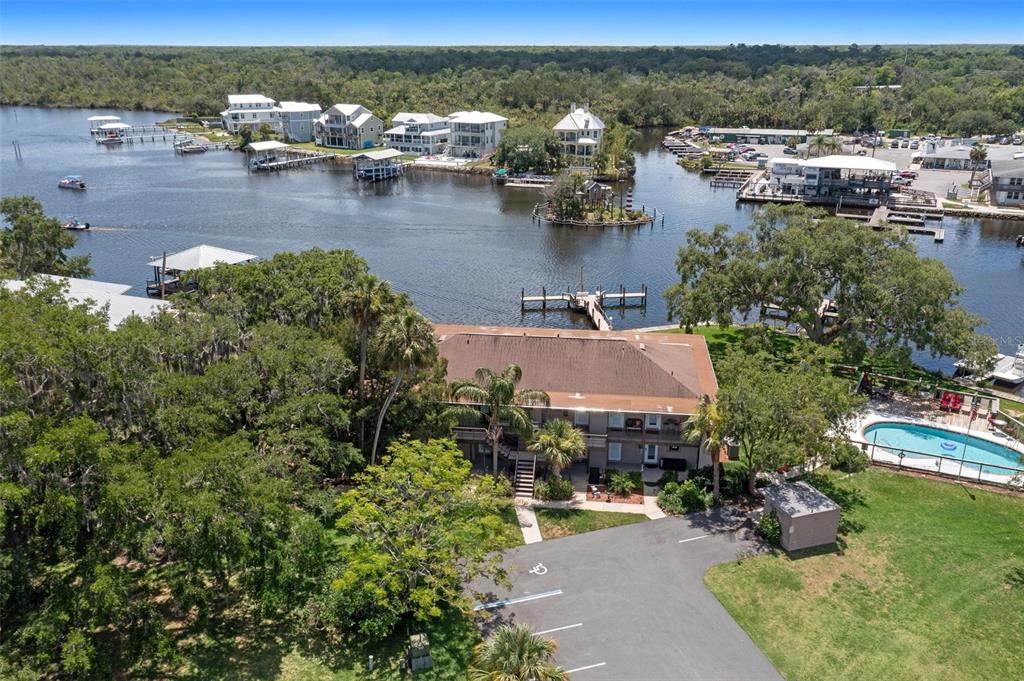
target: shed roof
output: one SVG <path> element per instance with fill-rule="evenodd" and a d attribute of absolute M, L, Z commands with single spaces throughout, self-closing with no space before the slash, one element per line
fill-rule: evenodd
<path fill-rule="evenodd" d="M 48 279 L 65 285 L 65 297 L 69 302 L 80 303 L 92 300 L 91 308 L 95 310 L 108 305 L 108 327 L 112 330 L 129 317 L 134 316 L 145 318 L 170 305 L 169 301 L 133 296 L 122 295 L 132 286 L 122 284 L 75 278 L 63 277 L 45 274 L 37 274 L 34 278 Z M 24 288 L 27 282 L 16 280 L 7 280 L 0 283 L 6 289 L 16 291 Z"/>
<path fill-rule="evenodd" d="M 265 151 L 269 151 L 288 147 L 288 145 L 279 141 L 273 140 L 268 141 L 251 142 L 245 147 L 252 151 L 258 152 Z"/>
<path fill-rule="evenodd" d="M 255 259 L 255 255 L 203 244 L 177 253 L 166 256 L 166 267 L 170 270 L 182 271 L 209 268 L 221 263 L 235 264 Z M 165 259 L 161 257 L 151 261 L 149 265 L 155 267 L 160 267 L 164 265 Z"/>
<path fill-rule="evenodd" d="M 770 486 L 763 490 L 765 498 L 771 502 L 772 507 L 792 518 L 811 515 L 840 509 L 839 505 L 817 489 L 805 482 L 801 481 L 793 483 L 786 483 Z"/>

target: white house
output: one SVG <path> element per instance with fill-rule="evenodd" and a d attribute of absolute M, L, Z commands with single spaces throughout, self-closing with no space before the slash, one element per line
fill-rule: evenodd
<path fill-rule="evenodd" d="M 1004 161 L 996 161 L 991 164 L 991 181 L 990 194 L 992 203 L 1000 206 L 1017 207 L 1024 207 L 1024 158 Z"/>
<path fill-rule="evenodd" d="M 242 127 L 257 129 L 264 124 L 270 125 L 277 132 L 281 131 L 276 101 L 261 94 L 237 94 L 228 96 L 229 107 L 221 113 L 223 127 L 232 134 L 237 134 Z"/>
<path fill-rule="evenodd" d="M 458 111 L 449 115 L 450 137 L 449 153 L 453 156 L 468 158 L 478 158 L 483 157 L 494 152 L 501 140 L 502 131 L 507 128 L 508 119 L 499 115 L 489 112 L 471 111 Z"/>
<path fill-rule="evenodd" d="M 307 142 L 312 140 L 314 136 L 314 126 L 321 113 L 321 108 L 319 104 L 289 101 L 282 101 L 277 104 L 276 109 L 282 133 L 286 140 L 293 142 Z"/>
<path fill-rule="evenodd" d="M 392 118 L 392 128 L 384 132 L 384 140 L 390 146 L 403 152 L 421 155 L 434 155 L 442 152 L 448 145 L 450 133 L 449 118 L 436 115 L 432 113 L 418 113 L 400 112 Z"/>
<path fill-rule="evenodd" d="M 88 304 L 92 312 L 106 311 L 108 327 L 112 330 L 131 317 L 148 318 L 157 314 L 163 309 L 170 309 L 169 301 L 124 295 L 132 287 L 128 285 L 44 274 L 35 274 L 33 280 L 52 281 L 62 285 L 63 296 L 69 303 L 80 304 Z M 11 291 L 17 291 L 24 288 L 29 282 L 18 280 L 0 281 L 0 286 Z"/>
<path fill-rule="evenodd" d="M 589 106 L 578 107 L 573 103 L 569 113 L 554 126 L 554 131 L 558 134 L 563 156 L 567 158 L 571 166 L 592 167 L 594 157 L 600 144 L 605 126 L 601 119 L 589 111 Z"/>
<path fill-rule="evenodd" d="M 377 146 L 381 144 L 383 132 L 383 122 L 365 107 L 357 104 L 336 104 L 324 112 L 317 120 L 314 126 L 316 145 L 339 148 L 359 149 Z"/>

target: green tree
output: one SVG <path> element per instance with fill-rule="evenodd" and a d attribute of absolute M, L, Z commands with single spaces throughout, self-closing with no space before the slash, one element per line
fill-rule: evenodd
<path fill-rule="evenodd" d="M 842 153 L 842 145 L 837 137 L 830 135 L 816 135 L 809 141 L 808 148 L 809 153 L 819 156 L 831 154 Z"/>
<path fill-rule="evenodd" d="M 558 165 L 561 148 L 556 134 L 549 128 L 530 124 L 509 129 L 504 133 L 493 160 L 496 165 L 507 168 L 514 173 L 534 172 L 539 173 L 552 173 Z"/>
<path fill-rule="evenodd" d="M 551 185 L 544 190 L 544 195 L 549 205 L 551 214 L 557 219 L 579 219 L 585 216 L 586 202 L 582 192 L 586 179 L 579 173 L 567 174 L 558 175 Z"/>
<path fill-rule="evenodd" d="M 504 431 L 503 422 L 524 437 L 529 437 L 533 431 L 532 422 L 525 408 L 531 406 L 550 406 L 550 398 L 546 392 L 536 389 L 519 389 L 517 386 L 522 377 L 522 369 L 512 362 L 499 373 L 485 367 L 477 368 L 473 380 L 458 380 L 451 383 L 450 395 L 453 402 L 463 402 L 467 404 L 451 406 L 450 414 L 462 418 L 483 419 L 486 423 L 486 437 L 492 452 L 492 473 L 496 476 L 498 472 L 498 456 Z"/>
<path fill-rule="evenodd" d="M 245 148 L 244 147 L 250 144 L 253 140 L 253 131 L 252 127 L 246 125 L 242 125 L 239 129 L 238 133 L 241 139 L 241 147 Z"/>
<path fill-rule="evenodd" d="M 796 136 L 792 136 L 787 139 L 786 144 L 787 147 L 795 149 L 799 144 L 799 140 Z"/>
<path fill-rule="evenodd" d="M 12 276 L 23 280 L 34 274 L 42 273 L 74 277 L 85 277 L 92 274 L 88 256 L 69 256 L 64 252 L 75 245 L 75 237 L 70 231 L 65 230 L 59 220 L 46 216 L 40 203 L 30 196 L 0 198 L 0 210 L 7 224 L 0 232 L 0 276 Z"/>
<path fill-rule="evenodd" d="M 586 446 L 582 431 L 563 419 L 554 419 L 546 422 L 534 433 L 532 442 L 528 446 L 528 450 L 546 455 L 550 468 L 556 477 L 560 475 L 562 470 L 569 467 L 586 453 Z"/>
<path fill-rule="evenodd" d="M 976 172 L 987 159 L 987 150 L 985 146 L 981 144 L 975 144 L 971 149 L 969 153 L 969 158 L 971 162 L 971 174 L 970 185 L 973 186 Z"/>
<path fill-rule="evenodd" d="M 355 540 L 342 550 L 343 569 L 334 582 L 333 616 L 342 628 L 356 631 L 379 640 L 391 632 L 397 623 L 408 616 L 420 622 L 440 615 L 445 607 L 469 608 L 469 598 L 462 585 L 480 576 L 504 580 L 494 537 L 499 536 L 502 522 L 499 512 L 508 506 L 507 488 L 488 476 L 471 476 L 471 464 L 451 440 L 409 441 L 392 442 L 380 465 L 372 465 L 356 479 L 358 484 L 339 499 L 337 529 Z"/>
<path fill-rule="evenodd" d="M 367 355 L 370 336 L 374 333 L 381 320 L 394 306 L 395 299 L 389 283 L 369 274 L 365 274 L 358 277 L 343 298 L 343 305 L 346 311 L 357 327 L 359 338 L 359 361 L 358 396 L 361 408 L 364 396 L 366 378 Z M 360 446 L 363 446 L 363 420 L 360 418 Z"/>
<path fill-rule="evenodd" d="M 270 125 L 266 123 L 262 123 L 259 127 L 259 136 L 262 141 L 266 141 L 272 139 L 274 135 L 274 130 Z"/>
<path fill-rule="evenodd" d="M 527 626 L 520 624 L 503 624 L 498 627 L 487 640 L 478 645 L 474 653 L 474 662 L 468 673 L 470 681 L 568 681 L 569 676 L 567 672 L 553 664 L 552 659 L 557 647 L 554 641 L 534 634 Z"/>
<path fill-rule="evenodd" d="M 720 472 L 721 464 L 719 460 L 725 441 L 724 421 L 716 403 L 709 395 L 703 395 L 699 401 L 697 411 L 686 424 L 686 429 L 683 434 L 683 442 L 696 443 L 707 451 L 711 457 L 713 473 L 712 493 L 714 503 L 718 504 L 720 500 Z"/>
<path fill-rule="evenodd" d="M 842 338 L 844 349 L 860 356 L 868 347 L 905 351 L 915 346 L 937 355 L 956 356 L 978 361 L 995 353 L 995 344 L 974 331 L 982 320 L 962 310 L 957 299 L 962 290 L 947 267 L 938 260 L 919 257 L 905 234 L 893 231 L 877 232 L 865 225 L 848 221 L 800 206 L 771 206 L 756 216 L 752 230 L 730 235 L 728 225 L 716 225 L 711 232 L 692 229 L 676 260 L 680 281 L 665 292 L 670 318 L 676 318 L 685 329 L 710 320 L 727 327 L 735 316 L 772 304 L 781 309 L 815 344 L 828 345 Z M 834 300 L 838 310 L 836 318 L 826 320 L 819 310 L 824 299 Z"/>

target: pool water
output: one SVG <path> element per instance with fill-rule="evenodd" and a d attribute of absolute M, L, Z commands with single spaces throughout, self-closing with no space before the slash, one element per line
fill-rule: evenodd
<path fill-rule="evenodd" d="M 912 458 L 940 457 L 957 461 L 964 459 L 964 468 L 978 470 L 980 464 L 984 473 L 1007 475 L 1015 470 L 1024 472 L 1024 462 L 1018 453 L 1005 446 L 980 438 L 939 428 L 916 424 L 887 422 L 872 425 L 864 429 L 864 438 L 869 443 L 878 445 L 895 454 L 902 452 L 906 456 Z"/>

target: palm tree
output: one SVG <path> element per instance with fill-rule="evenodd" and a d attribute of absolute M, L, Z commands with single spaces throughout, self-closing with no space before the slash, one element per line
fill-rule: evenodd
<path fill-rule="evenodd" d="M 973 187 L 976 171 L 981 164 L 987 159 L 987 150 L 984 145 L 979 144 L 975 144 L 971 149 L 969 153 L 969 158 L 972 163 L 972 171 L 970 183 L 970 186 Z"/>
<path fill-rule="evenodd" d="M 569 677 L 566 671 L 550 662 L 557 647 L 554 641 L 534 634 L 529 628 L 521 624 L 511 625 L 500 625 L 487 640 L 477 646 L 474 652 L 474 662 L 468 673 L 470 681 L 568 681 Z"/>
<path fill-rule="evenodd" d="M 379 324 L 381 319 L 392 306 L 394 299 L 389 283 L 370 274 L 362 274 L 355 281 L 352 288 L 343 297 L 342 304 L 347 314 L 353 319 L 359 334 L 359 365 L 358 394 L 360 409 L 363 404 L 369 338 Z M 364 449 L 364 419 L 360 418 L 360 448 Z"/>
<path fill-rule="evenodd" d="M 457 380 L 450 385 L 450 393 L 453 403 L 462 401 L 486 407 L 487 411 L 485 415 L 467 405 L 456 405 L 449 410 L 454 416 L 468 416 L 487 419 L 486 436 L 492 450 L 493 474 L 498 475 L 498 453 L 503 433 L 502 420 L 507 421 L 510 426 L 525 437 L 532 433 L 532 422 L 523 406 L 550 406 L 550 399 L 547 393 L 541 390 L 529 389 L 518 390 L 516 386 L 521 379 L 522 371 L 518 365 L 511 363 L 499 374 L 486 367 L 478 368 L 474 374 L 474 380 Z"/>
<path fill-rule="evenodd" d="M 380 435 L 385 417 L 406 375 L 411 375 L 428 364 L 432 360 L 436 346 L 433 327 L 424 316 L 412 309 L 405 309 L 383 320 L 380 330 L 380 344 L 389 354 L 387 363 L 394 372 L 394 378 L 377 418 L 370 460 L 370 465 L 374 465 Z"/>
<path fill-rule="evenodd" d="M 529 450 L 547 455 L 549 464 L 554 475 L 559 477 L 562 470 L 572 465 L 573 462 L 583 456 L 587 452 L 583 432 L 562 418 L 545 422 L 535 434 L 533 441 L 528 445 Z"/>
<path fill-rule="evenodd" d="M 684 442 L 700 444 L 703 439 L 705 449 L 711 453 L 713 472 L 713 498 L 716 505 L 720 500 L 720 473 L 719 458 L 720 452 L 725 443 L 724 419 L 716 404 L 708 395 L 703 395 L 698 405 L 698 410 L 687 423 L 687 429 L 683 435 Z"/>
<path fill-rule="evenodd" d="M 808 146 L 808 151 L 817 156 L 832 153 L 842 153 L 842 144 L 836 137 L 828 135 L 816 135 L 811 141 Z"/>

